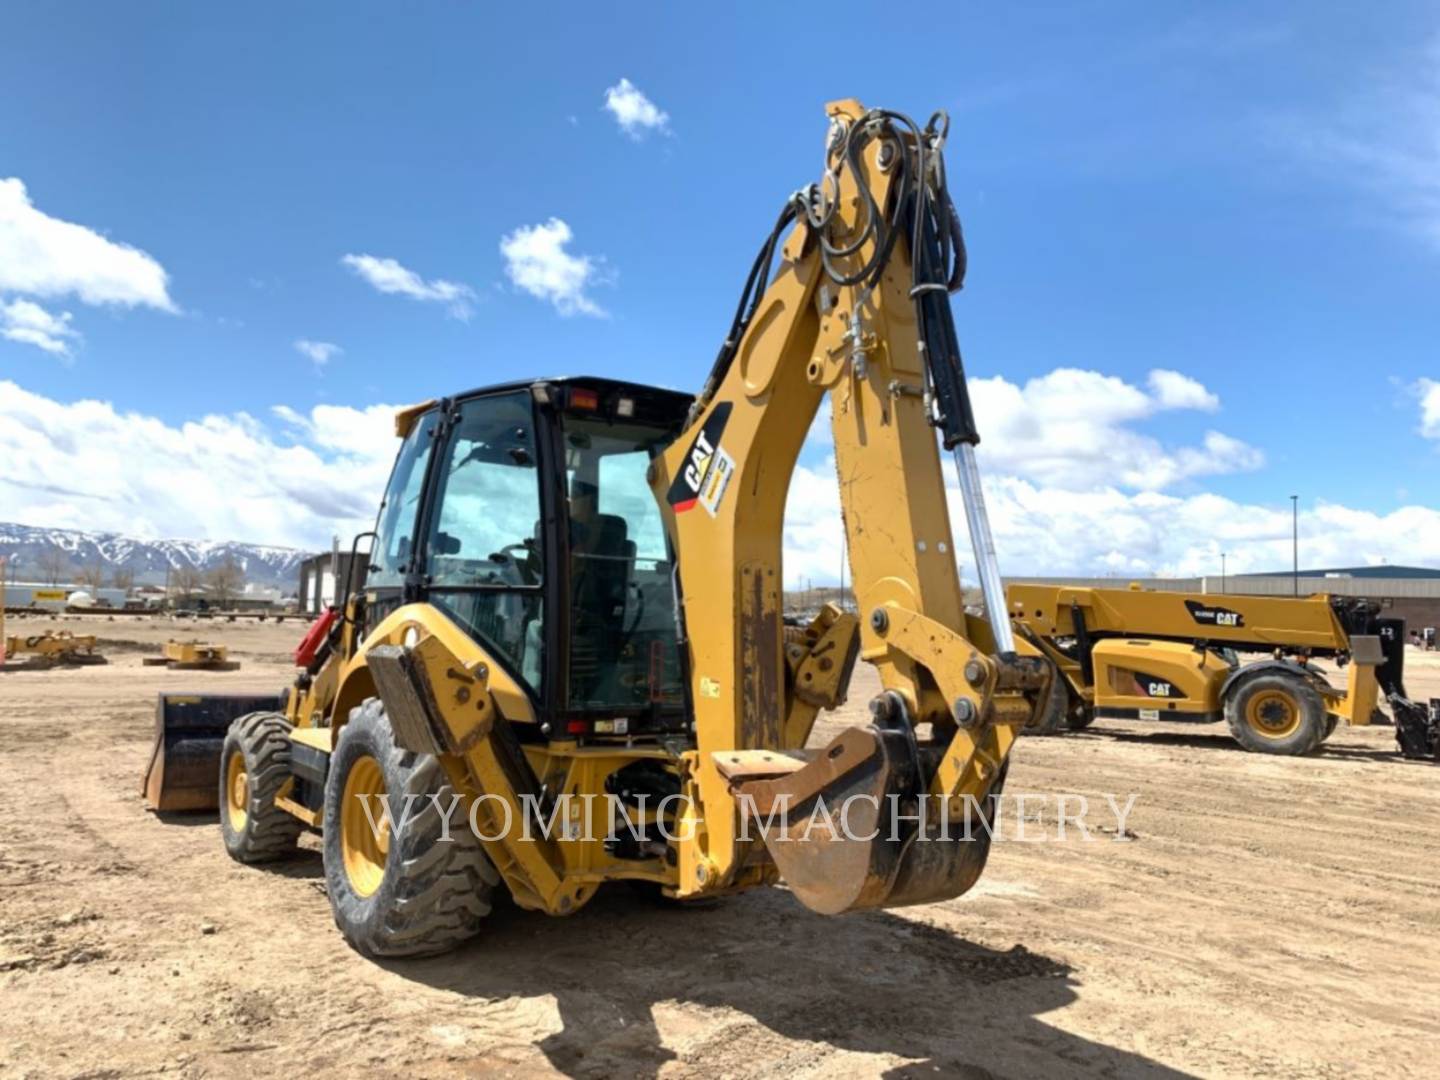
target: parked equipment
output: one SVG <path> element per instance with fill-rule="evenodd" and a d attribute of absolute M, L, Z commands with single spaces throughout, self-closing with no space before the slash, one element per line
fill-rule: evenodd
<path fill-rule="evenodd" d="M 1148 720 L 1226 721 L 1236 741 L 1249 750 L 1275 754 L 1308 753 L 1331 735 L 1340 721 L 1356 726 L 1389 721 L 1378 709 L 1382 694 L 1392 713 L 1399 747 L 1406 757 L 1435 758 L 1440 747 L 1440 728 L 1431 717 L 1435 709 L 1410 700 L 1403 685 L 1405 625 L 1402 619 L 1383 617 L 1381 604 L 1370 600 L 1318 595 L 1300 599 L 1010 583 L 1005 593 L 1016 630 L 1054 662 L 1063 676 L 1067 698 L 1037 724 L 1036 734 L 1087 727 L 1096 717 Z M 1326 657 L 1348 667 L 1347 688 L 1338 690 L 1310 660 Z M 1236 652 L 1269 653 L 1270 657 L 1241 663 Z"/>
<path fill-rule="evenodd" d="M 108 663 L 107 658 L 96 652 L 97 640 L 94 635 L 76 635 L 68 631 L 48 631 L 40 634 L 11 636 L 4 639 L 4 646 L 0 653 L 0 662 L 12 667 L 42 668 L 60 666 L 82 666 Z"/>
<path fill-rule="evenodd" d="M 6 635 L 4 606 L 0 604 L 0 670 L 29 670 L 63 666 L 82 666 L 108 663 L 104 656 L 96 652 L 97 638 L 93 635 L 76 635 L 68 631 L 46 631 L 35 634 Z"/>
<path fill-rule="evenodd" d="M 228 671 L 240 669 L 240 662 L 228 660 L 228 650 L 226 646 L 196 641 L 186 642 L 171 640 L 164 645 L 161 656 L 144 658 L 141 663 L 145 666 L 163 666 L 179 670 L 205 670 Z"/>
<path fill-rule="evenodd" d="M 965 262 L 959 223 L 945 187 L 943 114 L 922 128 L 902 115 L 833 103 L 824 178 L 787 200 L 750 273 L 732 326 L 699 397 L 593 377 L 528 380 L 428 402 L 398 415 L 401 446 L 380 512 L 365 582 L 307 637 L 285 708 L 252 712 L 231 723 L 215 762 L 224 843 L 236 859 L 254 863 L 287 854 L 304 827 L 322 830 L 328 895 L 340 930 L 363 953 L 435 953 L 474 934 L 501 886 L 523 907 L 563 915 L 579 910 L 607 881 L 646 881 L 683 900 L 785 880 L 799 901 L 822 913 L 936 901 L 967 891 L 987 861 L 989 831 L 960 819 L 992 814 L 1016 731 L 1031 722 L 1055 684 L 1053 670 L 1029 645 L 1016 650 L 1008 620 L 990 626 L 963 611 L 935 432 L 956 456 L 980 578 L 995 611 L 1004 600 L 974 459 L 975 432 L 947 293 L 960 288 Z M 787 635 L 782 620 L 781 534 L 786 492 L 810 423 L 828 392 L 859 618 L 830 605 L 803 631 Z M 874 721 L 814 750 L 805 747 L 818 711 L 844 702 L 856 656 L 876 666 L 885 689 L 870 705 Z M 389 794 L 393 821 L 375 827 L 376 798 Z M 837 827 L 804 831 L 819 816 Z M 401 796 L 420 800 L 405 817 Z"/>

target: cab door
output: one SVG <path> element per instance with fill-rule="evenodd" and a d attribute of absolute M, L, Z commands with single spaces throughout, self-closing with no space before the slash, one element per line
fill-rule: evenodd
<path fill-rule="evenodd" d="M 473 636 L 539 701 L 546 667 L 544 595 L 546 583 L 540 457 L 531 395 L 524 390 L 487 395 L 455 403 L 445 418 L 438 442 L 419 546 L 425 598 Z"/>

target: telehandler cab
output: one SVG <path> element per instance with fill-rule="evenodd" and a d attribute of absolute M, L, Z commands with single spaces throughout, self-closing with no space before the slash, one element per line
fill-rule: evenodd
<path fill-rule="evenodd" d="M 1270 754 L 1303 755 L 1330 737 L 1340 722 L 1357 726 L 1388 720 L 1377 710 L 1382 693 L 1392 713 L 1398 746 L 1405 757 L 1435 760 L 1440 749 L 1440 701 L 1426 705 L 1410 700 L 1403 685 L 1405 621 L 1383 616 L 1381 604 L 1373 600 L 1322 595 L 1297 598 L 1011 583 L 1005 591 L 1016 631 L 1057 664 L 1063 687 L 1033 733 L 1049 734 L 1088 726 L 1096 717 L 1148 720 L 1226 721 L 1235 740 L 1246 749 Z M 1337 689 L 1311 660 L 1324 657 L 1349 667 L 1346 689 Z M 1267 658 L 1240 661 L 1238 652 L 1272 654 Z"/>
<path fill-rule="evenodd" d="M 219 802 L 225 846 L 236 859 L 255 863 L 287 854 L 304 828 L 321 830 L 328 895 L 345 937 L 367 955 L 439 952 L 476 933 L 498 887 L 525 908 L 567 915 L 613 880 L 651 882 L 676 899 L 700 898 L 784 880 L 802 903 L 821 913 L 937 901 L 967 891 L 987 861 L 989 821 L 1017 730 L 1031 723 L 1055 685 L 1053 668 L 1001 620 L 991 626 L 964 613 L 936 441 L 955 452 L 979 576 L 991 611 L 1004 611 L 1003 592 L 975 465 L 976 436 L 948 298 L 964 280 L 964 240 L 945 184 L 943 113 L 922 127 L 900 114 L 832 103 L 823 178 L 788 199 L 751 269 L 728 335 L 698 397 L 611 380 L 557 377 L 509 384 L 424 403 L 398 415 L 401 445 L 378 519 L 364 580 L 305 639 L 293 688 L 271 701 L 163 697 L 147 792 L 157 808 Z M 807 429 L 827 393 L 859 617 L 828 606 L 807 628 L 789 633 L 782 620 L 781 534 L 786 493 Z M 885 691 L 870 703 L 873 720 L 816 749 L 805 747 L 818 711 L 843 703 L 856 657 L 876 666 Z"/>

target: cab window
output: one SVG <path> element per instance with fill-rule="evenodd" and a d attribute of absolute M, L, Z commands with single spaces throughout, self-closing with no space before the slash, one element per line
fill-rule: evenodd
<path fill-rule="evenodd" d="M 432 412 L 417 419 L 401 446 L 379 511 L 367 585 L 372 588 L 401 587 L 406 574 L 412 569 L 417 518 L 424 487 L 427 464 L 433 442 L 436 415 Z"/>
<path fill-rule="evenodd" d="M 668 443 L 668 431 L 639 425 L 571 415 L 564 418 L 570 561 L 570 612 L 571 626 L 568 703 L 572 709 L 667 708 L 683 706 L 677 634 L 673 570 L 658 504 L 646 478 L 650 462 Z"/>
<path fill-rule="evenodd" d="M 480 641 L 490 647 L 534 690 L 540 686 L 543 656 L 541 585 L 543 580 L 539 475 L 531 398 L 524 392 L 472 399 L 460 405 L 438 465 L 434 506 L 426 538 L 426 570 L 432 602 L 446 611 Z"/>

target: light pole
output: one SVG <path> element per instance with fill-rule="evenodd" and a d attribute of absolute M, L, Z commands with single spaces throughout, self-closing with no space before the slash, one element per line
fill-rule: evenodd
<path fill-rule="evenodd" d="M 1222 575 L 1221 590 L 1222 594 L 1227 591 L 1226 586 L 1226 557 L 1227 553 L 1221 551 L 1222 571 Z"/>
<path fill-rule="evenodd" d="M 1292 502 L 1292 573 L 1293 595 L 1298 598 L 1298 495 L 1290 495 Z"/>

